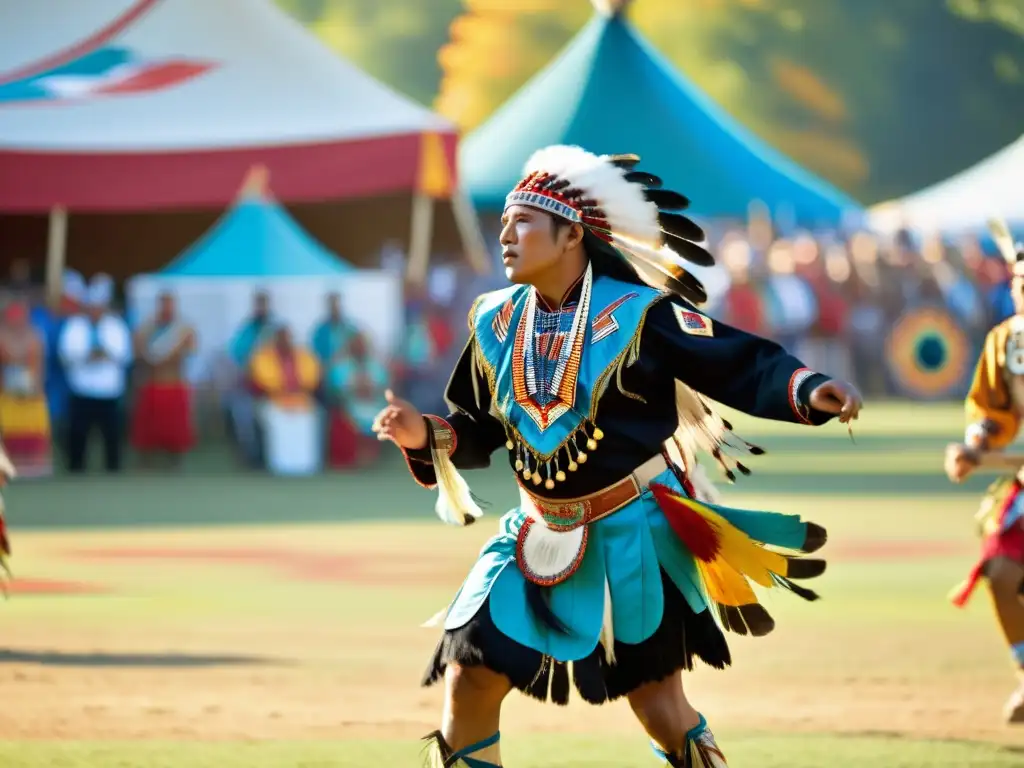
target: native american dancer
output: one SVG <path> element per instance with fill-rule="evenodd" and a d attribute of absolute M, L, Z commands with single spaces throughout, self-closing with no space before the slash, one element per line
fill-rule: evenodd
<path fill-rule="evenodd" d="M 25 301 L 17 300 L 5 308 L 0 329 L 0 430 L 10 458 L 22 476 L 39 477 L 52 475 L 52 441 L 50 412 L 46 396 L 45 381 L 46 351 L 44 337 L 31 325 L 29 307 Z"/>
<path fill-rule="evenodd" d="M 196 351 L 196 335 L 194 329 L 178 317 L 173 294 L 164 293 L 159 297 L 157 313 L 152 321 L 140 328 L 135 337 L 135 358 L 143 363 L 145 379 L 138 392 L 132 420 L 132 443 L 146 461 L 155 452 L 162 452 L 177 460 L 193 447 L 195 440 L 190 388 L 183 371 L 186 358 Z"/>
<path fill-rule="evenodd" d="M 487 466 L 494 451 L 503 449 L 520 485 L 521 505 L 504 516 L 451 605 L 438 617 L 445 629 L 423 681 L 426 686 L 445 678 L 446 698 L 442 728 L 427 737 L 433 765 L 500 766 L 498 727 L 501 703 L 512 688 L 541 700 L 566 704 L 572 683 L 583 700 L 596 705 L 626 695 L 659 757 L 673 766 L 717 768 L 726 764 L 706 721 L 684 696 L 680 673 L 698 658 L 718 669 L 731 663 L 724 630 L 759 636 L 771 631 L 775 622 L 758 602 L 752 585 L 786 588 L 809 600 L 817 596 L 791 581 L 821 574 L 825 562 L 798 557 L 825 544 L 825 530 L 796 516 L 732 509 L 715 503 L 715 490 L 696 463 L 698 448 L 715 457 L 729 477 L 750 471 L 727 452 L 761 452 L 735 435 L 705 404 L 704 396 L 759 417 L 805 424 L 856 418 L 862 402 L 855 388 L 810 371 L 776 344 L 713 321 L 695 309 L 707 296 L 678 256 L 708 266 L 701 228 L 679 213 L 689 202 L 652 175 L 635 169 L 637 156 L 598 157 L 576 147 L 550 147 L 535 154 L 506 202 L 501 236 L 506 274 L 514 286 L 481 296 L 470 311 L 471 337 L 445 392 L 454 413 L 424 417 L 394 394 L 374 425 L 380 436 L 401 446 L 416 481 L 439 490 L 437 513 L 449 523 L 468 524 L 481 514 L 458 470 Z"/>
<path fill-rule="evenodd" d="M 1016 314 L 989 331 L 965 404 L 967 424 L 964 443 L 951 446 L 947 451 L 945 469 L 952 482 L 962 482 L 986 457 L 992 459 L 1018 436 L 1024 414 L 1024 246 L 1014 243 L 1004 223 L 992 221 L 991 228 L 1001 252 L 1012 266 L 1011 292 Z M 1024 468 L 1019 468 L 1015 476 L 1001 477 L 989 487 L 976 518 L 982 539 L 982 555 L 965 582 L 954 591 L 952 599 L 957 606 L 965 606 L 981 578 L 985 577 L 993 606 L 1019 676 L 1020 684 L 1006 704 L 1003 714 L 1009 723 L 1024 723 L 1024 495 L 1021 491 L 1024 480 Z"/>

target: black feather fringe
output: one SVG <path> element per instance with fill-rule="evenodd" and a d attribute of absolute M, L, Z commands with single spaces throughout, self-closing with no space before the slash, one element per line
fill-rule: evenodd
<path fill-rule="evenodd" d="M 650 202 L 655 203 L 660 210 L 673 211 L 684 210 L 688 208 L 690 204 L 690 200 L 683 195 L 674 191 L 655 188 L 657 189 L 644 189 L 644 197 Z"/>
<path fill-rule="evenodd" d="M 804 543 L 800 550 L 806 553 L 812 553 L 822 548 L 827 541 L 827 532 L 825 528 L 813 522 L 806 523 L 807 531 Z"/>
<path fill-rule="evenodd" d="M 815 601 L 821 598 L 816 592 L 800 586 L 786 578 L 772 573 L 772 578 L 782 587 L 792 592 L 798 596 L 808 601 Z"/>
<path fill-rule="evenodd" d="M 570 679 L 568 667 L 567 663 L 556 661 L 552 661 L 551 678 L 551 689 L 550 694 L 552 702 L 559 705 L 567 705 L 569 701 L 570 687 Z"/>
<path fill-rule="evenodd" d="M 567 702 L 572 686 L 584 701 L 597 705 L 624 696 L 645 683 L 659 681 L 682 669 L 692 670 L 697 659 L 716 669 L 723 669 L 731 663 L 731 655 L 724 635 L 710 610 L 694 613 L 683 595 L 663 571 L 664 611 L 661 625 L 650 638 L 638 644 L 615 643 L 615 664 L 608 664 L 603 647 L 599 645 L 591 654 L 570 664 L 557 661 L 502 634 L 494 624 L 488 598 L 473 618 L 460 628 L 444 631 L 421 682 L 426 687 L 440 682 L 448 665 L 481 666 L 507 676 L 514 687 L 526 695 L 541 701 Z"/>
<path fill-rule="evenodd" d="M 826 561 L 818 558 L 803 558 L 789 557 L 786 576 L 790 579 L 806 579 L 815 578 L 823 574 L 826 570 Z"/>
<path fill-rule="evenodd" d="M 741 606 L 738 609 L 753 637 L 760 637 L 769 634 L 775 627 L 775 622 L 767 610 L 759 603 Z"/>
<path fill-rule="evenodd" d="M 663 183 L 661 178 L 652 174 L 643 171 L 633 170 L 625 174 L 625 179 L 632 183 L 637 183 L 649 188 L 661 188 Z"/>
<path fill-rule="evenodd" d="M 693 221 L 684 215 L 673 213 L 659 212 L 659 222 L 663 232 L 695 243 L 703 241 L 706 235 L 703 229 Z"/>
<path fill-rule="evenodd" d="M 737 607 L 718 604 L 718 610 L 723 628 L 736 634 L 744 636 L 748 634 L 748 629 Z"/>
<path fill-rule="evenodd" d="M 673 276 L 666 278 L 667 286 L 670 290 L 678 294 L 692 304 L 702 304 L 707 301 L 707 294 L 706 290 L 699 280 L 687 271 L 683 270 L 679 270 L 674 272 Z"/>
<path fill-rule="evenodd" d="M 715 263 L 714 257 L 711 253 L 701 246 L 684 238 L 679 237 L 670 233 L 665 233 L 664 236 L 665 243 L 686 260 L 703 267 L 712 267 Z"/>

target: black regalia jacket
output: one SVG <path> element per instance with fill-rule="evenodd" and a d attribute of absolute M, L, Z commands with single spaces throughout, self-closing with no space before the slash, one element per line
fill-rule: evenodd
<path fill-rule="evenodd" d="M 603 435 L 598 447 L 553 487 L 524 483 L 535 495 L 552 499 L 570 499 L 594 493 L 620 480 L 661 451 L 679 425 L 675 394 L 676 379 L 713 401 L 760 418 L 814 425 L 826 423 L 832 416 L 809 407 L 809 395 L 828 377 L 811 371 L 776 343 L 709 319 L 679 297 L 604 278 L 597 278 L 590 315 L 596 321 L 603 316 L 616 316 L 616 333 L 630 334 L 638 340 L 638 353 L 629 366 L 623 366 L 617 380 L 599 395 L 599 409 L 594 423 Z M 504 450 L 514 471 L 521 454 L 518 448 L 507 447 L 519 442 L 509 432 L 509 421 L 496 414 L 493 405 L 496 382 L 476 358 L 486 351 L 477 342 L 505 317 L 510 345 L 529 288 L 519 286 L 496 292 L 506 314 L 496 309 L 494 321 L 484 322 L 476 305 L 470 316 L 471 337 L 452 374 L 445 396 L 453 412 L 443 417 L 427 416 L 436 436 L 438 426 L 454 431 L 449 458 L 461 470 L 489 467 L 494 451 Z M 405 451 L 410 470 L 419 484 L 433 488 L 437 482 L 429 448 Z M 653 294 L 642 314 L 630 325 L 621 297 L 635 296 L 649 290 Z M 581 292 L 577 284 L 562 301 L 562 309 L 570 309 Z M 599 304 L 599 282 L 607 296 L 616 293 L 621 296 L 603 307 Z M 581 433 L 580 447 L 588 435 Z"/>

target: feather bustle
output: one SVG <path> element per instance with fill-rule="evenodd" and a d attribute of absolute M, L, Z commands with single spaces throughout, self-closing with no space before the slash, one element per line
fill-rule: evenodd
<path fill-rule="evenodd" d="M 649 487 L 658 505 L 675 533 L 699 561 L 710 562 L 718 556 L 721 548 L 719 533 L 709 522 L 688 505 L 683 502 L 682 498 L 668 487 L 658 483 L 652 483 Z"/>
<path fill-rule="evenodd" d="M 687 498 L 666 486 L 655 483 L 649 487 L 673 530 L 694 556 L 701 584 L 710 603 L 715 607 L 723 628 L 739 634 L 766 635 L 774 629 L 775 623 L 769 613 L 759 602 L 753 588 L 754 584 L 767 588 L 781 587 L 806 600 L 817 600 L 818 594 L 796 584 L 787 575 L 791 574 L 795 578 L 812 578 L 825 572 L 825 561 L 814 559 L 803 561 L 771 550 L 735 526 L 714 510 L 699 501 Z"/>

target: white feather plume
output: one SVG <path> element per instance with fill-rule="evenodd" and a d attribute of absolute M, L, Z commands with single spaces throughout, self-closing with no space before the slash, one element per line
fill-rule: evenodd
<path fill-rule="evenodd" d="M 614 232 L 656 249 L 661 247 L 662 238 L 657 205 L 647 200 L 640 185 L 625 180 L 626 171 L 612 164 L 606 156 L 599 156 L 575 146 L 555 145 L 537 151 L 529 158 L 524 169 L 524 175 L 536 172 L 546 172 L 568 180 L 576 188 L 595 200 L 606 214 L 609 225 Z"/>
<path fill-rule="evenodd" d="M 699 496 L 715 502 L 719 493 L 702 469 L 699 473 L 694 470 L 699 467 L 698 453 L 702 451 L 714 457 L 728 478 L 735 468 L 743 473 L 749 473 L 733 454 L 752 455 L 763 453 L 761 449 L 739 437 L 732 429 L 730 425 L 711 409 L 699 394 L 681 382 L 675 381 L 676 401 L 679 425 L 673 437 L 683 455 L 685 465 Z"/>
<path fill-rule="evenodd" d="M 1004 220 L 1000 218 L 991 218 L 988 222 L 989 229 L 992 236 L 999 251 L 1006 261 L 1012 265 L 1017 262 L 1017 253 L 1018 247 L 1015 243 L 1009 228 Z"/>
<path fill-rule="evenodd" d="M 431 446 L 432 461 L 437 480 L 437 499 L 435 505 L 435 512 L 442 521 L 451 525 L 466 526 L 480 518 L 483 514 L 473 498 L 469 487 L 445 451 Z"/>
<path fill-rule="evenodd" d="M 11 460 L 1 439 L 0 441 L 0 474 L 4 475 L 7 479 L 12 479 L 17 477 L 17 472 L 15 466 Z"/>

